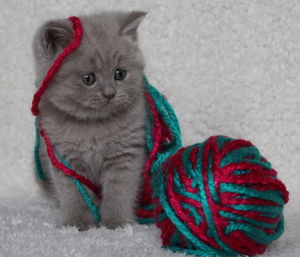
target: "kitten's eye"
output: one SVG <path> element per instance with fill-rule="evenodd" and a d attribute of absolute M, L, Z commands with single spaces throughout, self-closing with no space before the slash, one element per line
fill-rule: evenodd
<path fill-rule="evenodd" d="M 83 74 L 81 75 L 81 79 L 84 84 L 90 86 L 88 85 L 92 85 L 95 82 L 96 78 L 94 73 L 90 73 L 88 74 Z"/>
<path fill-rule="evenodd" d="M 114 74 L 114 79 L 117 80 L 122 80 L 126 77 L 127 71 L 125 70 L 120 69 L 116 69 L 115 73 Z"/>

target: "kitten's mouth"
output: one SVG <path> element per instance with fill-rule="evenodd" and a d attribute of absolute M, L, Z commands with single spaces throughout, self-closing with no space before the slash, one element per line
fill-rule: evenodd
<path fill-rule="evenodd" d="M 94 98 L 89 101 L 89 105 L 94 108 L 105 107 L 107 106 L 112 102 L 111 99 L 105 99 L 105 100 L 98 98 Z"/>

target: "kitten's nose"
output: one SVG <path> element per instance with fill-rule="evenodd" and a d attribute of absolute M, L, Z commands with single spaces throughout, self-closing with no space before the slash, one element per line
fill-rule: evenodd
<path fill-rule="evenodd" d="M 114 97 L 115 93 L 115 90 L 112 88 L 104 88 L 102 91 L 102 95 L 109 100 Z"/>

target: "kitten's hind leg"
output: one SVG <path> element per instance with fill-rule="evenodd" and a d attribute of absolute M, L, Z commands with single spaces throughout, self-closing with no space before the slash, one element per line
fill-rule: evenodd
<path fill-rule="evenodd" d="M 120 169 L 122 170 L 112 170 L 106 171 L 103 177 L 102 181 L 103 181 L 102 185 L 103 199 L 101 207 L 101 212 L 102 218 L 101 225 L 102 225 L 110 229 L 114 229 L 118 227 L 121 227 L 128 223 L 134 223 L 136 219 L 134 210 L 136 206 L 136 200 L 138 192 L 139 186 L 139 175 L 135 172 L 130 171 Z"/>
<path fill-rule="evenodd" d="M 50 173 L 51 164 L 47 154 L 45 146 L 44 141 L 41 141 L 40 148 L 39 146 L 38 156 L 35 156 L 35 179 L 41 190 L 41 193 L 47 198 L 52 200 L 56 200 L 55 194 L 55 190 L 53 184 L 53 182 L 51 178 Z"/>

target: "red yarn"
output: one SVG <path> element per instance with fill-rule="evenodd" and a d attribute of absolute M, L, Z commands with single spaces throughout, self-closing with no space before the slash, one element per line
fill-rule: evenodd
<path fill-rule="evenodd" d="M 39 114 L 39 107 L 38 107 L 41 97 L 44 93 L 45 91 L 48 87 L 50 82 L 60 67 L 65 57 L 66 57 L 72 53 L 75 49 L 79 47 L 83 32 L 83 31 L 80 20 L 78 17 L 70 17 L 69 19 L 73 24 L 73 32 L 74 30 L 73 38 L 72 42 L 69 44 L 67 46 L 55 61 L 51 68 L 49 70 L 46 76 L 43 81 L 41 86 L 35 94 L 32 102 L 32 106 L 31 110 L 33 114 L 33 115 L 38 116 Z"/>
<path fill-rule="evenodd" d="M 48 156 L 50 159 L 54 167 L 58 168 L 60 170 L 66 175 L 78 180 L 83 184 L 85 185 L 92 191 L 100 198 L 101 198 L 100 191 L 99 193 L 99 188 L 88 179 L 78 173 L 72 169 L 68 168 L 56 158 L 54 151 L 54 148 L 51 142 L 43 128 L 42 128 L 40 124 L 40 134 L 43 138 L 46 145 Z"/>
<path fill-rule="evenodd" d="M 145 96 L 152 114 L 153 116 L 153 122 L 154 126 L 151 130 L 153 141 L 153 148 L 148 158 L 144 167 L 143 178 L 144 185 L 143 186 L 143 191 L 141 195 L 140 201 L 141 205 L 145 205 L 153 203 L 152 202 L 152 191 L 151 187 L 150 170 L 151 166 L 155 160 L 158 151 L 161 144 L 162 136 L 162 128 L 158 113 L 155 107 L 154 101 L 153 100 L 149 94 L 150 93 L 145 93 Z M 148 210 L 138 209 L 136 214 L 140 217 L 148 217 L 153 215 L 149 215 L 149 211 Z"/>
<path fill-rule="evenodd" d="M 151 168 L 161 150 L 162 145 L 165 143 L 167 144 L 171 142 L 172 138 L 172 135 L 169 128 L 165 123 L 162 117 L 160 116 L 153 99 L 149 93 L 145 91 L 145 97 L 149 107 L 152 117 L 152 123 L 151 132 L 153 143 L 153 147 L 150 152 L 145 164 L 143 174 L 143 185 L 139 200 L 139 208 L 137 208 L 136 213 L 137 217 L 142 218 L 153 218 L 155 212 L 152 208 L 148 209 L 143 209 L 143 207 L 153 204 L 152 192 L 151 179 Z"/>

